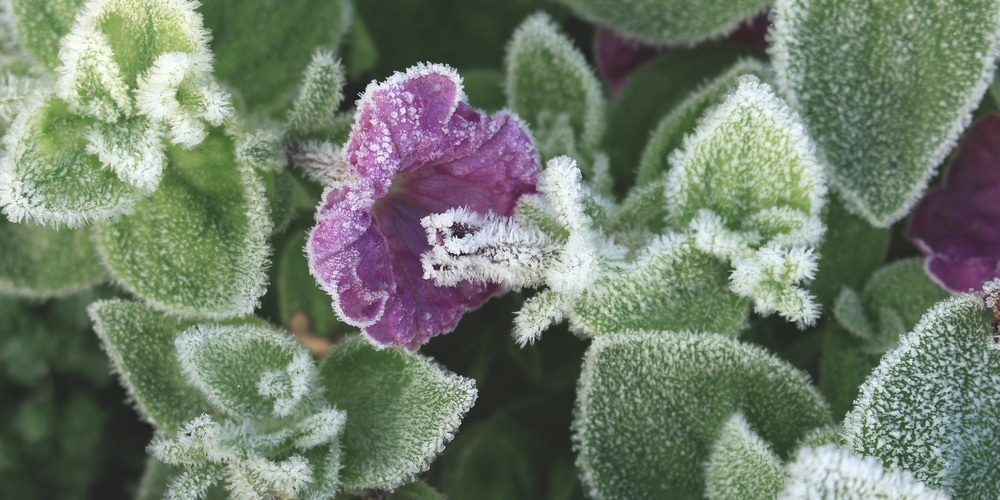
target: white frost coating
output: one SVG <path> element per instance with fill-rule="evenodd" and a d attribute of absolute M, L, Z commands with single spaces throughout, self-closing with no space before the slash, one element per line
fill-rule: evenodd
<path fill-rule="evenodd" d="M 575 160 L 567 156 L 559 156 L 548 161 L 545 168 L 540 175 L 537 184 L 538 192 L 542 194 L 552 207 L 558 221 L 562 226 L 572 233 L 587 230 L 591 225 L 592 221 L 585 213 L 583 200 L 587 194 L 580 170 L 577 168 Z"/>
<path fill-rule="evenodd" d="M 338 108 L 343 98 L 342 89 L 346 82 L 341 62 L 330 52 L 324 49 L 317 49 L 304 73 L 302 85 L 294 102 L 287 121 L 290 129 L 299 133 L 310 133 L 317 132 L 330 125 L 336 120 Z"/>
<path fill-rule="evenodd" d="M 294 455 L 280 462 L 271 461 L 257 455 L 245 461 L 239 469 L 247 475 L 231 474 L 229 479 L 246 480 L 247 484 L 231 489 L 237 498 L 245 498 L 249 500 L 256 500 L 260 498 L 262 493 L 272 493 L 294 497 L 306 486 L 313 481 L 313 469 L 308 460 L 298 455 Z M 230 467 L 235 472 L 236 468 Z"/>
<path fill-rule="evenodd" d="M 0 76 L 0 122 L 5 123 L 11 122 L 23 108 L 23 104 L 34 89 L 49 85 L 39 79 L 27 76 L 20 76 L 7 72 Z"/>
<path fill-rule="evenodd" d="M 112 122 L 116 121 L 119 115 L 129 116 L 133 112 L 127 83 L 116 61 L 108 40 L 103 33 L 76 29 L 81 20 L 90 14 L 93 3 L 83 5 L 72 30 L 61 40 L 60 58 L 64 65 L 56 68 L 57 78 L 56 92 L 59 97 L 67 101 L 76 112 L 95 117 L 103 121 Z M 91 89 L 101 89 L 99 97 L 84 99 L 80 97 L 89 93 Z"/>
<path fill-rule="evenodd" d="M 97 156 L 101 162 L 116 173 L 119 179 L 146 193 L 154 191 L 159 184 L 167 159 L 161 143 L 161 132 L 159 127 L 139 119 L 113 124 L 97 123 L 90 128 L 86 135 L 87 143 L 86 152 Z M 126 122 L 129 126 L 120 126 Z"/>
<path fill-rule="evenodd" d="M 229 96 L 211 79 L 212 63 L 210 53 L 197 53 L 169 52 L 158 56 L 151 67 L 137 80 L 136 105 L 138 112 L 155 121 L 162 121 L 168 125 L 171 141 L 186 148 L 194 147 L 208 135 L 202 119 L 215 126 L 221 125 L 232 113 Z M 186 91 L 185 102 L 178 101 L 178 94 L 182 91 Z"/>
<path fill-rule="evenodd" d="M 549 289 L 540 291 L 534 296 L 528 299 L 520 310 L 516 313 L 512 335 L 516 343 L 522 348 L 529 344 L 533 344 L 548 327 L 565 319 L 573 303 L 571 299 L 562 294 Z"/>
<path fill-rule="evenodd" d="M 737 257 L 749 257 L 753 252 L 752 247 L 758 244 L 762 238 L 757 231 L 747 231 L 739 232 L 729 229 L 721 217 L 709 209 L 700 209 L 689 225 L 694 234 L 694 243 L 696 248 L 704 252 L 726 259 L 733 259 Z"/>
<path fill-rule="evenodd" d="M 772 498 L 784 484 L 784 476 L 780 459 L 776 456 L 770 445 L 753 430 L 742 413 L 738 410 L 723 424 L 711 446 L 706 467 L 706 498 L 711 499 Z"/>
<path fill-rule="evenodd" d="M 879 17 L 872 15 L 873 2 L 866 0 L 777 0 L 772 8 L 769 50 L 778 87 L 790 105 L 802 114 L 819 146 L 819 153 L 829 173 L 830 181 L 850 209 L 877 227 L 887 227 L 910 212 L 972 118 L 972 113 L 992 81 L 1000 45 L 1000 1 L 895 3 Z"/>
<path fill-rule="evenodd" d="M 984 284 L 982 288 L 982 293 L 986 307 L 992 309 L 997 307 L 998 301 L 1000 298 L 1000 287 L 1000 278 L 995 278 Z"/>
<path fill-rule="evenodd" d="M 255 169 L 270 172 L 279 172 L 284 170 L 287 165 L 289 155 L 286 151 L 284 142 L 285 132 L 284 126 L 272 121 L 263 121 L 255 124 L 248 129 L 244 127 L 235 120 L 230 120 L 227 124 L 227 135 L 235 138 L 235 161 L 251 166 Z"/>
<path fill-rule="evenodd" d="M 433 279 L 438 286 L 453 286 L 465 281 L 476 283 L 499 283 L 510 289 L 517 289 L 538 284 L 542 281 L 543 273 L 557 255 L 559 247 L 540 231 L 520 225 L 514 218 L 498 216 L 491 212 L 484 215 L 462 207 L 424 217 L 420 222 L 426 231 L 431 250 L 420 256 L 425 279 Z"/>
<path fill-rule="evenodd" d="M 934 489 L 917 480 L 911 472 L 901 469 L 886 470 L 876 458 L 859 456 L 848 450 L 831 444 L 816 448 L 802 448 L 793 461 L 786 466 L 787 480 L 785 489 L 778 495 L 778 500 L 817 499 L 869 499 L 874 498 L 924 500 L 945 500 L 951 497 L 944 492 Z"/>
<path fill-rule="evenodd" d="M 757 250 L 751 257 L 735 257 L 732 262 L 734 269 L 730 276 L 731 290 L 736 294 L 754 299 L 755 311 L 764 316 L 776 312 L 787 319 L 794 322 L 801 328 L 813 325 L 820 315 L 820 307 L 806 291 L 794 285 L 813 280 L 818 267 L 817 260 L 811 248 L 797 247 L 785 249 L 772 244 Z"/>
<path fill-rule="evenodd" d="M 346 413 L 333 408 L 328 407 L 304 419 L 296 424 L 294 431 L 297 436 L 293 444 L 296 448 L 305 450 L 328 443 L 334 443 L 342 431 L 346 422 Z"/>
<path fill-rule="evenodd" d="M 354 182 L 352 167 L 345 158 L 345 145 L 335 145 L 328 141 L 308 141 L 301 143 L 293 143 L 288 146 L 288 156 L 293 164 L 299 167 L 306 175 L 310 179 L 325 187 Z"/>

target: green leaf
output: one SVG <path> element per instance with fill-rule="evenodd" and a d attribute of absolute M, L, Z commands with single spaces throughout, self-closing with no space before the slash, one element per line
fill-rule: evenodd
<path fill-rule="evenodd" d="M 311 331 L 325 337 L 346 330 L 346 325 L 338 320 L 331 306 L 330 296 L 316 285 L 316 281 L 309 272 L 308 262 L 304 253 L 306 231 L 302 228 L 289 229 L 289 235 L 277 258 L 277 269 L 276 288 L 280 316 L 283 324 L 288 325 L 292 324 L 292 318 L 297 314 L 303 314 L 308 318 Z"/>
<path fill-rule="evenodd" d="M 744 75 L 751 74 L 765 80 L 765 67 L 760 61 L 750 58 L 744 58 L 739 60 L 725 72 L 709 81 L 696 91 L 692 93 L 661 120 L 652 133 L 639 161 L 636 185 L 642 185 L 654 181 L 669 169 L 668 156 L 683 145 L 684 136 L 694 131 L 698 120 L 709 108 L 722 102 L 724 96 L 736 88 L 738 79 Z"/>
<path fill-rule="evenodd" d="M 183 424 L 204 413 L 213 411 L 209 403 L 199 391 L 187 384 L 176 359 L 174 341 L 176 334 L 190 326 L 191 322 L 168 316 L 140 303 L 112 300 L 95 302 L 89 309 L 97 333 L 100 338 L 116 372 L 142 417 L 162 432 L 175 433 Z"/>
<path fill-rule="evenodd" d="M 1000 431 L 997 426 L 1000 415 L 1000 350 L 995 349 L 990 326 L 990 316 L 985 313 L 982 297 L 974 294 L 962 294 L 938 304 L 925 314 L 914 330 L 901 338 L 899 346 L 884 355 L 879 365 L 861 388 L 855 407 L 845 418 L 845 437 L 855 452 L 875 457 L 888 466 L 909 469 L 920 480 L 934 487 L 945 489 L 957 498 L 986 498 L 1000 496 L 1000 484 L 995 479 L 995 472 L 1000 465 L 1000 459 L 995 451 L 1000 445 Z"/>
<path fill-rule="evenodd" d="M 320 132 L 333 126 L 338 116 L 339 107 L 343 99 L 343 89 L 346 79 L 341 63 L 330 52 L 316 51 L 304 72 L 303 80 L 288 116 L 289 129 L 293 134 L 304 135 Z"/>
<path fill-rule="evenodd" d="M 922 194 L 935 170 L 955 145 L 992 78 L 998 50 L 1000 17 L 1000 4 L 997 0 L 894 2 L 863 0 L 815 0 L 807 2 L 778 0 L 774 7 L 771 51 L 778 82 L 793 107 L 801 113 L 827 164 L 831 181 L 851 210 L 878 227 L 887 227 L 907 214 Z"/>
<path fill-rule="evenodd" d="M 11 5 L 18 34 L 22 42 L 37 62 L 51 70 L 61 65 L 58 55 L 60 39 L 69 32 L 78 10 L 85 0 L 12 0 Z"/>
<path fill-rule="evenodd" d="M 733 412 L 740 410 L 751 427 L 772 447 L 778 457 L 787 458 L 801 437 L 810 429 L 832 424 L 828 409 L 805 375 L 760 348 L 715 335 L 657 332 L 653 333 L 627 333 L 596 337 L 585 355 L 579 386 L 574 425 L 580 475 L 591 496 L 605 498 L 701 497 L 704 486 L 704 463 L 708 458 L 710 445 Z"/>
<path fill-rule="evenodd" d="M 261 325 L 221 325 L 201 324 L 181 332 L 176 339 L 177 358 L 182 371 L 190 385 L 200 390 L 214 407 L 234 417 L 261 419 L 271 416 L 279 418 L 298 412 L 311 402 L 309 395 L 314 389 L 318 372 L 308 350 L 285 332 Z"/>
<path fill-rule="evenodd" d="M 170 164 L 156 193 L 138 204 L 133 214 L 97 229 L 98 249 L 105 263 L 123 286 L 155 307 L 177 315 L 215 319 L 251 314 L 265 288 L 266 276 L 264 270 L 269 252 L 267 240 L 271 232 L 271 221 L 263 184 L 253 169 L 233 160 L 234 142 L 216 130 L 197 148 L 188 151 L 172 146 L 168 151 Z"/>
<path fill-rule="evenodd" d="M 212 35 L 211 46 L 216 58 L 215 74 L 240 91 L 247 111 L 267 115 L 284 108 L 294 96 L 300 77 L 309 64 L 317 48 L 332 51 L 336 50 L 342 37 L 349 27 L 352 16 L 351 2 L 344 0 L 295 0 L 276 2 L 265 0 L 216 0 L 202 4 L 199 8 Z"/>
<path fill-rule="evenodd" d="M 106 273 L 100 263 L 90 238 L 90 231 L 63 229 L 59 231 L 29 224 L 16 224 L 0 219 L 0 293 L 29 297 L 41 298 L 71 294 L 86 289 L 106 280 Z"/>
<path fill-rule="evenodd" d="M 399 348 L 376 350 L 359 337 L 352 337 L 341 343 L 326 359 L 320 368 L 327 399 L 348 416 L 342 440 L 343 450 L 342 488 L 348 492 L 375 488 L 393 489 L 412 480 L 415 475 L 427 469 L 434 458 L 451 439 L 465 413 L 470 409 L 477 396 L 473 381 L 448 372 L 428 359 Z"/>
<path fill-rule="evenodd" d="M 863 304 L 863 309 L 853 313 L 854 321 L 848 319 L 852 313 L 846 307 L 850 296 L 858 296 L 848 289 L 843 289 L 834 309 L 834 315 L 852 334 L 864 340 L 864 349 L 873 354 L 880 354 L 896 345 L 900 336 L 915 327 L 922 315 L 935 304 L 948 298 L 951 294 L 930 278 L 924 267 L 923 258 L 912 258 L 894 262 L 880 269 L 872 275 L 859 299 L 859 304 Z M 865 325 L 868 329 L 852 327 L 856 324 Z"/>
<path fill-rule="evenodd" d="M 705 496 L 710 499 L 773 499 L 784 485 L 784 472 L 780 461 L 767 444 L 750 427 L 741 413 L 736 412 L 724 423 L 711 447 L 706 468 L 706 485 Z"/>
<path fill-rule="evenodd" d="M 690 239 L 671 235 L 654 239 L 632 262 L 613 273 L 603 275 L 587 289 L 572 309 L 570 320 L 572 327 L 591 335 L 607 335 L 629 330 L 663 330 L 719 333 L 734 336 L 748 326 L 748 310 L 746 300 L 728 291 L 730 269 L 727 263 L 716 257 L 697 250 Z"/>
<path fill-rule="evenodd" d="M 484 500 L 498 500 L 536 497 L 544 479 L 543 474 L 546 466 L 545 449 L 546 436 L 539 431 L 507 415 L 499 415 L 463 429 L 455 441 L 451 443 L 440 459 L 442 492 L 449 498 L 478 498 Z"/>
<path fill-rule="evenodd" d="M 70 113 L 65 102 L 50 94 L 39 93 L 29 98 L 22 111 L 14 121 L 2 141 L 6 152 L 0 159 L 0 204 L 8 218 L 14 222 L 31 221 L 51 227 L 67 226 L 73 228 L 96 222 L 101 222 L 131 211 L 137 201 L 149 192 L 121 181 L 112 170 L 104 167 L 96 154 L 90 152 L 90 145 L 86 135 L 95 122 Z"/>
<path fill-rule="evenodd" d="M 833 416 L 836 421 L 841 421 L 852 408 L 861 386 L 879 363 L 878 356 L 864 352 L 860 341 L 849 333 L 837 323 L 829 322 L 823 329 L 823 348 L 819 363 L 819 388 L 830 405 Z"/>
<path fill-rule="evenodd" d="M 786 488 L 778 494 L 777 498 L 784 500 L 807 498 L 825 498 L 851 500 L 858 499 L 885 498 L 921 500 L 947 500 L 949 495 L 929 487 L 919 481 L 908 471 L 897 469 L 886 469 L 876 458 L 859 456 L 846 449 L 831 445 L 812 448 L 805 448 L 799 451 L 794 461 L 786 466 L 787 478 Z"/>
<path fill-rule="evenodd" d="M 768 2 L 760 0 L 702 0 L 696 1 L 674 0 L 637 0 L 626 2 L 611 0 L 559 0 L 573 8 L 582 17 L 596 24 L 610 27 L 620 34 L 655 45 L 667 44 L 689 46 L 705 40 L 722 37 L 736 30 L 742 22 L 761 12 L 768 6 Z"/>
<path fill-rule="evenodd" d="M 614 184 L 620 190 L 629 187 L 635 180 L 640 157 L 653 131 L 661 120 L 682 102 L 704 85 L 706 80 L 720 75 L 742 57 L 752 56 L 758 53 L 746 47 L 734 45 L 716 45 L 687 50 L 670 51 L 638 69 L 621 88 L 609 108 L 606 134 L 604 144 L 610 158 Z"/>
<path fill-rule="evenodd" d="M 600 84 L 583 56 L 566 37 L 559 33 L 553 21 L 546 14 L 537 14 L 527 19 L 515 32 L 507 50 L 505 90 L 510 108 L 529 123 L 540 145 L 549 142 L 549 135 L 558 133 L 556 129 L 561 118 L 573 134 L 568 142 L 578 144 L 584 152 L 592 152 L 603 135 L 605 106 Z M 564 148 L 545 150 L 539 148 L 544 160 L 563 154 L 579 156 Z"/>
<path fill-rule="evenodd" d="M 847 287 L 859 290 L 873 273 L 884 263 L 889 248 L 890 234 L 889 229 L 872 227 L 866 220 L 849 212 L 837 196 L 831 196 L 828 202 L 824 220 L 827 231 L 818 250 L 820 256 L 819 267 L 816 277 L 809 289 L 826 311 L 832 306 L 842 287 Z"/>

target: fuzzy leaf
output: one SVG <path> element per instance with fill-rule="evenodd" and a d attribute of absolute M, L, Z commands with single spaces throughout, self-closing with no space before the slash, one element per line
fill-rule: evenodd
<path fill-rule="evenodd" d="M 706 80 L 720 75 L 743 57 L 752 56 L 759 53 L 743 46 L 731 45 L 713 45 L 682 51 L 670 51 L 641 67 L 629 77 L 609 106 L 606 137 L 604 143 L 609 156 L 616 187 L 627 188 L 634 182 L 639 160 L 651 134 L 662 119 L 682 102 L 704 85 Z"/>
<path fill-rule="evenodd" d="M 341 63 L 330 52 L 316 51 L 305 70 L 302 83 L 287 120 L 291 131 L 296 134 L 310 134 L 320 132 L 332 126 L 338 117 L 338 112 L 343 96 L 343 89 L 346 79 Z"/>
<path fill-rule="evenodd" d="M 55 68 L 61 64 L 58 56 L 60 39 L 69 32 L 78 10 L 85 0 L 12 0 L 11 5 L 15 20 L 18 34 L 25 47 L 32 55 L 36 61 L 50 70 Z"/>
<path fill-rule="evenodd" d="M 52 227 L 79 227 L 92 222 L 100 222 L 131 211 L 138 200 L 148 192 L 121 181 L 113 171 L 103 166 L 97 153 L 93 152 L 85 134 L 95 125 L 94 121 L 71 114 L 65 102 L 52 95 L 43 94 L 29 97 L 24 109 L 15 120 L 2 141 L 7 154 L 0 157 L 0 204 L 8 218 L 14 222 L 31 221 Z"/>
<path fill-rule="evenodd" d="M 872 275 L 861 295 L 848 288 L 843 289 L 835 305 L 834 314 L 838 321 L 851 333 L 864 341 L 864 350 L 874 354 L 879 354 L 895 346 L 900 336 L 913 328 L 925 312 L 935 304 L 952 295 L 929 277 L 924 268 L 923 259 L 913 258 L 895 262 L 884 267 Z"/>
<path fill-rule="evenodd" d="M 393 489 L 413 479 L 415 475 L 427 469 L 434 458 L 452 438 L 464 415 L 471 407 L 478 395 L 473 381 L 448 372 L 428 359 L 399 348 L 389 348 L 379 351 L 369 345 L 360 337 L 353 337 L 341 343 L 326 359 L 320 368 L 327 399 L 338 408 L 346 412 L 348 419 L 342 438 L 344 467 L 341 471 L 342 488 L 348 492 L 372 488 Z"/>
<path fill-rule="evenodd" d="M 755 59 L 746 58 L 739 60 L 725 72 L 709 81 L 679 104 L 661 120 L 652 133 L 639 161 L 636 185 L 642 185 L 653 181 L 669 170 L 668 156 L 683 145 L 684 136 L 694 131 L 698 120 L 710 107 L 721 103 L 724 96 L 736 88 L 738 79 L 743 75 L 752 74 L 762 79 L 766 78 L 764 64 Z"/>
<path fill-rule="evenodd" d="M 510 108 L 530 124 L 540 145 L 550 142 L 550 135 L 558 133 L 558 124 L 562 116 L 572 136 L 560 143 L 579 144 L 583 151 L 592 152 L 603 135 L 605 105 L 599 82 L 583 56 L 564 35 L 560 34 L 555 24 L 546 14 L 536 14 L 524 22 L 515 32 L 507 51 L 505 88 Z M 540 146 L 539 149 L 543 159 L 576 152 L 565 147 L 545 149 Z"/>
<path fill-rule="evenodd" d="M 750 428 L 742 414 L 737 411 L 723 425 L 710 451 L 706 471 L 706 497 L 712 499 L 772 499 L 784 486 L 784 476 L 780 461 L 767 444 Z"/>
<path fill-rule="evenodd" d="M 156 193 L 138 204 L 133 214 L 97 229 L 98 248 L 103 259 L 118 281 L 126 288 L 159 309 L 183 316 L 210 318 L 223 318 L 250 314 L 264 291 L 266 276 L 264 269 L 269 251 L 267 242 L 271 229 L 268 204 L 260 178 L 251 168 L 233 160 L 233 142 L 216 130 L 201 146 L 188 151 L 172 146 L 168 151 L 170 164 Z"/>
<path fill-rule="evenodd" d="M 721 336 L 660 332 L 652 333 L 628 333 L 596 337 L 586 353 L 579 385 L 574 430 L 581 476 L 592 497 L 609 498 L 699 497 L 704 491 L 704 465 L 711 444 L 734 411 L 742 411 L 749 425 L 783 458 L 789 456 L 799 439 L 809 430 L 832 423 L 827 407 L 804 374 L 762 350 Z"/>
<path fill-rule="evenodd" d="M 313 391 L 318 372 L 308 350 L 287 333 L 259 325 L 226 326 L 222 325 L 197 325 L 179 334 L 176 339 L 177 357 L 182 371 L 190 385 L 200 390 L 214 407 L 234 417 L 261 419 L 271 416 L 279 418 L 293 414 L 309 401 L 308 395 Z"/>
<path fill-rule="evenodd" d="M 858 500 L 876 498 L 885 498 L 915 500 L 946 500 L 950 496 L 941 491 L 933 489 L 917 480 L 910 472 L 898 469 L 886 470 L 875 458 L 859 456 L 846 449 L 831 445 L 816 448 L 805 448 L 799 451 L 794 462 L 787 465 L 787 486 L 776 498 L 783 500 L 791 500 L 804 498 Z"/>
<path fill-rule="evenodd" d="M 215 0 L 201 4 L 199 8 L 212 35 L 211 47 L 216 57 L 215 74 L 239 90 L 248 111 L 267 114 L 284 107 L 293 97 L 300 78 L 318 47 L 330 51 L 336 50 L 343 35 L 349 27 L 353 9 L 350 2 L 345 0 L 295 0 L 276 2 L 265 0 Z"/>
<path fill-rule="evenodd" d="M 40 298 L 70 294 L 91 287 L 105 280 L 106 274 L 98 259 L 90 238 L 90 231 L 65 229 L 58 231 L 29 224 L 15 224 L 0 219 L 0 293 L 28 297 Z"/>
<path fill-rule="evenodd" d="M 191 322 L 165 315 L 143 304 L 115 300 L 95 302 L 89 309 L 95 328 L 116 371 L 142 417 L 158 429 L 168 433 L 176 432 L 183 424 L 206 412 L 212 411 L 208 402 L 200 392 L 187 384 L 175 356 L 174 339 L 177 333 L 190 326 Z"/>
<path fill-rule="evenodd" d="M 736 30 L 740 24 L 766 8 L 769 2 L 758 0 L 705 0 L 695 1 L 673 0 L 635 0 L 627 2 L 612 0 L 559 0 L 573 8 L 582 17 L 594 23 L 612 27 L 617 33 L 655 45 L 692 45 L 705 40 L 722 37 Z"/>
<path fill-rule="evenodd" d="M 995 473 L 1000 465 L 1000 458 L 995 452 L 1000 444 L 1000 431 L 997 426 L 1000 409 L 1000 350 L 994 348 L 989 317 L 985 312 L 982 298 L 974 294 L 963 294 L 938 304 L 925 314 L 913 331 L 901 337 L 899 347 L 884 354 L 880 364 L 862 387 L 854 408 L 845 419 L 845 436 L 849 445 L 858 453 L 875 457 L 888 467 L 900 467 L 910 470 L 917 478 L 931 486 L 945 489 L 959 498 L 984 498 L 1000 496 L 1000 486 Z"/>
<path fill-rule="evenodd" d="M 886 227 L 906 214 L 921 195 L 936 168 L 955 145 L 992 78 L 999 40 L 1000 4 L 997 0 L 894 2 L 863 0 L 816 0 L 810 1 L 778 0 L 774 7 L 771 51 L 778 82 L 793 108 L 800 112 L 828 165 L 830 180 L 851 210 L 878 227 Z"/>
<path fill-rule="evenodd" d="M 659 330 L 713 332 L 734 336 L 747 327 L 747 300 L 727 291 L 730 269 L 726 262 L 697 250 L 689 239 L 677 236 L 665 236 L 654 239 L 633 262 L 614 273 L 604 275 L 586 289 L 573 308 L 570 317 L 571 327 L 590 335 L 611 334 L 627 330 Z"/>

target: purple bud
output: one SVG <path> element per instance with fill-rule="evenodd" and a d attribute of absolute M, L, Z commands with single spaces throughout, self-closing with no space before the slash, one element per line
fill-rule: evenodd
<path fill-rule="evenodd" d="M 379 346 L 401 345 L 414 350 L 433 336 L 451 331 L 467 309 L 475 308 L 502 289 L 499 285 L 465 283 L 441 288 L 422 276 L 421 255 L 430 249 L 421 218 L 462 206 L 479 213 L 511 214 L 520 195 L 534 191 L 541 163 L 528 128 L 516 115 L 504 110 L 491 116 L 468 105 L 457 72 L 446 66 L 420 64 L 381 83 L 371 83 L 358 102 L 355 122 L 344 152 L 351 169 L 351 180 L 327 188 L 307 245 L 311 272 L 333 299 L 333 306 L 343 321 L 361 328 L 368 339 Z"/>

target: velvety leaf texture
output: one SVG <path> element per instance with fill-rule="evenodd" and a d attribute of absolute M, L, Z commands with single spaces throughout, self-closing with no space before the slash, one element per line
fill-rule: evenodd
<path fill-rule="evenodd" d="M 827 407 L 805 375 L 761 349 L 716 335 L 657 332 L 622 334 L 596 337 L 585 355 L 579 386 L 574 426 L 580 476 L 591 496 L 602 498 L 626 498 L 695 497 L 704 494 L 704 465 L 713 441 L 734 411 L 741 411 L 752 428 L 772 446 L 778 457 L 787 458 L 806 431 L 832 423 Z"/>
<path fill-rule="evenodd" d="M 995 473 L 1000 464 L 996 450 L 1000 444 L 1000 430 L 997 423 L 1000 410 L 1000 351 L 993 347 L 989 317 L 984 310 L 983 299 L 975 294 L 963 294 L 938 304 L 924 315 L 914 330 L 901 338 L 899 347 L 885 354 L 880 364 L 862 387 L 854 408 L 845 421 L 845 435 L 850 446 L 858 453 L 876 457 L 887 467 L 901 467 L 911 471 L 920 480 L 954 494 L 956 498 L 984 498 L 1000 496 L 1000 484 Z"/>
<path fill-rule="evenodd" d="M 11 0 L 12 10 L 15 16 L 18 34 L 25 46 L 39 63 L 49 69 L 53 69 L 61 64 L 58 58 L 59 46 L 59 40 L 69 32 L 78 10 L 85 0 Z"/>
<path fill-rule="evenodd" d="M 472 380 L 450 373 L 428 359 L 399 348 L 377 350 L 360 337 L 353 337 L 341 343 L 326 359 L 320 369 L 327 399 L 348 415 L 346 427 L 342 436 L 343 453 L 342 486 L 345 491 L 358 491 L 372 488 L 393 489 L 406 483 L 428 468 L 435 456 L 441 452 L 476 399 L 477 391 Z"/>
<path fill-rule="evenodd" d="M 69 229 L 55 230 L 30 224 L 16 224 L 0 219 L 0 293 L 28 297 L 40 298 L 70 294 L 90 287 L 104 281 L 106 273 L 90 240 L 90 231 L 85 229 L 73 230 Z"/>
<path fill-rule="evenodd" d="M 793 107 L 802 114 L 828 165 L 831 181 L 853 212 L 863 215 L 873 226 L 886 227 L 905 215 L 921 195 L 935 169 L 953 147 L 992 78 L 997 54 L 1000 1 L 988 0 L 955 2 L 947 0 L 895 1 L 861 0 L 778 0 L 773 8 L 772 55 L 778 82 Z"/>
<path fill-rule="evenodd" d="M 750 428 L 742 414 L 737 412 L 727 420 L 719 431 L 718 436 L 711 449 L 706 470 L 706 497 L 713 500 L 730 499 L 773 499 L 784 485 L 784 474 L 780 461 L 767 444 Z"/>
<path fill-rule="evenodd" d="M 886 470 L 875 458 L 858 456 L 847 449 L 831 445 L 801 449 L 794 460 L 787 465 L 787 487 L 776 497 L 781 500 L 807 499 L 856 500 L 876 498 L 885 498 L 915 500 L 945 500 L 951 497 L 947 493 L 932 488 L 920 482 L 908 471 L 897 469 Z"/>
<path fill-rule="evenodd" d="M 123 301 L 99 301 L 90 306 L 89 311 L 95 325 L 95 329 L 112 361 L 113 367 L 143 418 L 164 432 L 175 432 L 186 422 L 206 412 L 211 411 L 211 406 L 198 390 L 188 385 L 174 354 L 174 339 L 176 334 L 188 327 L 192 323 L 165 315 L 143 304 Z"/>
<path fill-rule="evenodd" d="M 698 42 L 713 38 L 719 38 L 735 30 L 741 23 L 766 8 L 768 2 L 757 0 L 700 0 L 696 1 L 672 0 L 561 0 L 583 17 L 595 23 L 610 26 L 620 33 L 651 44 L 693 45 Z"/>
<path fill-rule="evenodd" d="M 266 241 L 272 231 L 268 204 L 260 178 L 251 168 L 233 160 L 233 142 L 217 130 L 202 145 L 192 150 L 169 148 L 170 164 L 156 193 L 139 204 L 133 214 L 98 229 L 99 250 L 104 261 L 121 284 L 156 307 L 183 317 L 223 318 L 250 314 L 264 291 L 266 276 L 264 271 L 269 251 Z"/>

